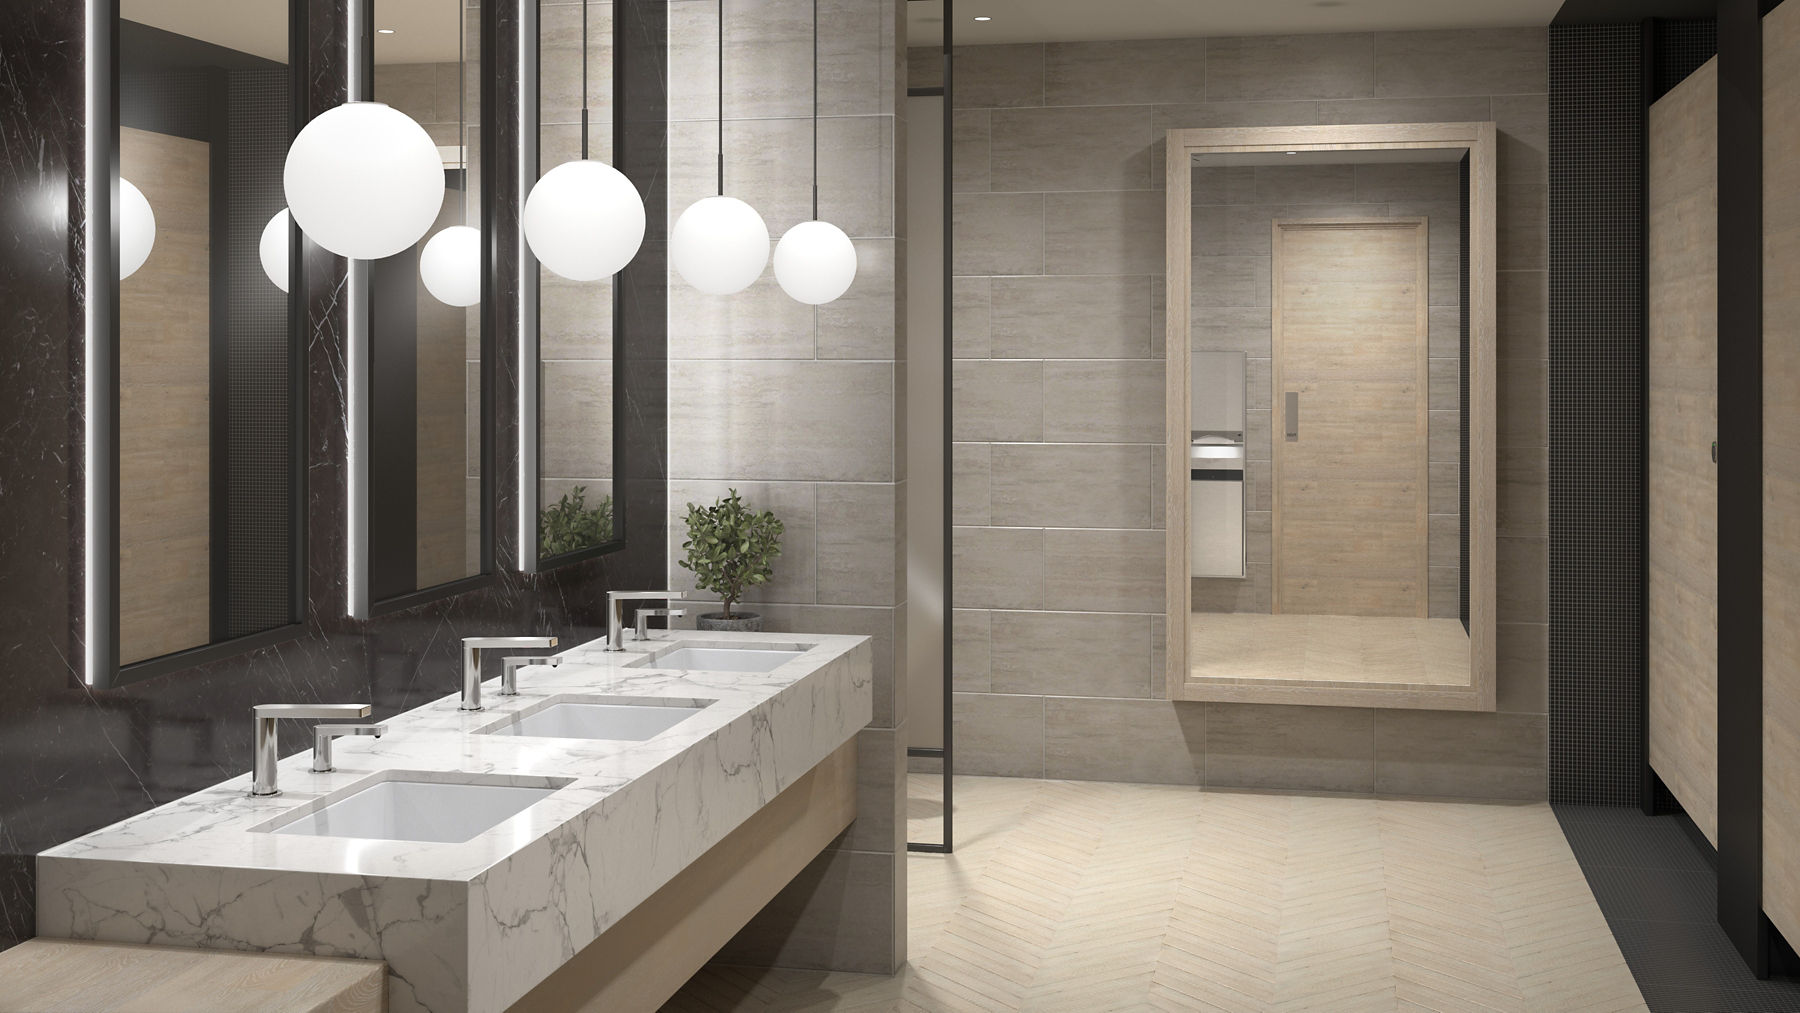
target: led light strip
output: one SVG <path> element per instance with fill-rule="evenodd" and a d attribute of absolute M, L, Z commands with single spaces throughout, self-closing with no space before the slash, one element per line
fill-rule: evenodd
<path fill-rule="evenodd" d="M 538 570 L 536 519 L 538 490 L 535 482 L 538 375 L 532 347 L 537 325 L 536 264 L 524 232 L 524 202 L 535 180 L 536 138 L 526 135 L 536 127 L 536 97 L 528 82 L 536 82 L 534 62 L 537 21 L 536 0 L 520 0 L 517 44 L 519 132 L 517 175 L 519 194 L 517 238 L 518 254 L 518 416 L 517 463 L 518 564 L 521 572 L 534 573 Z"/>
<path fill-rule="evenodd" d="M 368 503 L 366 462 L 364 450 L 368 433 L 367 410 L 368 358 L 367 309 L 364 288 L 367 264 L 353 259 L 346 261 L 345 299 L 346 313 L 346 362 L 345 424 L 347 515 L 346 577 L 347 611 L 353 619 L 369 618 L 369 586 L 364 569 L 367 550 Z M 361 99 L 362 55 L 361 36 L 364 23 L 364 0 L 349 0 L 346 4 L 347 28 L 346 61 L 346 102 Z"/>
<path fill-rule="evenodd" d="M 111 173 L 100 155 L 105 138 L 101 137 L 96 113 L 101 82 L 99 69 L 106 54 L 111 4 L 108 0 L 87 0 L 86 13 L 87 26 L 85 123 L 86 135 L 84 192 L 85 284 L 88 297 L 84 313 L 84 353 L 85 391 L 84 430 L 85 552 L 83 580 L 86 612 L 84 626 L 84 682 L 96 686 L 103 663 L 100 627 L 105 624 L 100 586 L 109 582 L 99 579 L 106 562 L 101 554 L 100 519 L 104 496 L 98 478 L 102 470 L 96 410 L 101 403 L 101 378 L 95 365 L 107 351 L 107 334 L 102 334 L 93 311 L 93 293 L 100 284 L 110 284 L 108 265 L 99 262 L 100 243 L 95 210 L 110 203 Z"/>

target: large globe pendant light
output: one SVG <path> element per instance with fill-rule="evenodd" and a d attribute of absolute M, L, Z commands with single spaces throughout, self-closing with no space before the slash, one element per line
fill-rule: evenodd
<path fill-rule="evenodd" d="M 129 277 L 142 267 L 154 246 L 156 226 L 154 213 L 147 199 L 138 187 L 122 176 L 119 180 L 119 277 L 121 281 Z"/>
<path fill-rule="evenodd" d="M 318 245 L 337 255 L 360 260 L 379 260 L 414 246 L 432 226 L 442 206 L 445 186 L 441 156 L 427 132 L 408 116 L 380 102 L 351 101 L 320 114 L 299 132 L 289 150 L 284 167 L 284 188 L 293 221 Z"/>
<path fill-rule="evenodd" d="M 291 215 L 285 207 L 270 219 L 261 233 L 259 244 L 259 260 L 269 280 L 284 293 L 289 289 L 290 262 L 289 258 Z"/>
<path fill-rule="evenodd" d="M 719 117 L 718 194 L 693 203 L 679 216 L 670 236 L 670 260 L 686 283 L 703 292 L 715 295 L 729 295 L 749 287 L 761 274 L 769 258 L 769 233 L 761 216 L 752 206 L 738 199 L 724 196 L 724 168 L 723 49 L 724 13 L 723 0 L 719 1 Z"/>
<path fill-rule="evenodd" d="M 521 221 L 528 246 L 541 264 L 556 274 L 573 281 L 591 281 L 611 276 L 624 268 L 639 251 L 646 231 L 646 213 L 641 194 L 624 174 L 602 161 L 589 159 L 588 58 L 588 12 L 585 0 L 582 7 L 581 158 L 555 166 L 538 180 L 527 197 Z"/>
<path fill-rule="evenodd" d="M 774 271 L 778 283 L 789 296 L 804 304 L 819 305 L 833 301 L 842 295 L 853 281 L 857 270 L 857 254 L 853 244 L 840 227 L 818 219 L 818 17 L 817 0 L 813 0 L 813 155 L 812 220 L 795 225 L 787 231 L 777 245 L 774 256 Z"/>
<path fill-rule="evenodd" d="M 481 296 L 481 238 L 479 229 L 463 224 L 446 227 L 427 242 L 420 255 L 419 268 L 422 283 L 433 297 L 452 307 L 467 307 L 479 303 Z M 466 44 L 462 29 L 465 18 L 459 17 L 458 48 L 459 84 L 458 146 L 461 174 L 460 205 L 461 217 L 466 221 L 468 216 L 467 133 L 464 111 Z"/>

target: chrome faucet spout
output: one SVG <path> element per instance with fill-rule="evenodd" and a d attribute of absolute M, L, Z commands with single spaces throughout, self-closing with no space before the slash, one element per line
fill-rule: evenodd
<path fill-rule="evenodd" d="M 463 637 L 463 682 L 461 699 L 458 709 L 464 711 L 479 711 L 483 709 L 481 701 L 481 659 L 483 650 L 498 649 L 547 649 L 556 647 L 559 640 L 554 636 L 519 636 L 515 637 Z"/>
<path fill-rule="evenodd" d="M 624 650 L 623 641 L 624 628 L 623 605 L 625 601 L 683 601 L 685 592 L 673 590 L 654 591 L 609 591 L 607 595 L 608 607 L 608 619 L 606 652 L 620 652 Z"/>
<path fill-rule="evenodd" d="M 315 772 L 331 772 L 335 770 L 332 754 L 332 745 L 335 739 L 342 736 L 367 736 L 379 738 L 386 732 L 386 724 L 340 724 L 316 726 L 314 733 L 315 739 L 313 761 L 310 769 Z"/>
<path fill-rule="evenodd" d="M 263 704 L 252 707 L 254 726 L 252 796 L 272 796 L 280 794 L 277 782 L 277 765 L 279 758 L 277 734 L 278 719 L 296 719 L 366 718 L 373 712 L 370 704 Z"/>
<path fill-rule="evenodd" d="M 537 666 L 558 667 L 563 659 L 559 656 L 541 656 L 519 655 L 502 658 L 502 671 L 500 696 L 519 696 L 517 682 L 517 669 L 526 666 Z"/>

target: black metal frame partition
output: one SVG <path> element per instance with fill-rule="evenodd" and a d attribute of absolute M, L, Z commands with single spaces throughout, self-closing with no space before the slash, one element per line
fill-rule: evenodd
<path fill-rule="evenodd" d="M 942 748 L 907 747 L 907 757 L 938 758 L 942 760 L 942 843 L 907 842 L 908 852 L 947 854 L 954 852 L 953 819 L 954 756 L 953 745 L 953 577 L 954 535 L 953 516 L 954 478 L 952 436 L 954 372 L 953 315 L 953 135 L 953 0 L 943 0 L 943 29 L 941 45 L 942 86 L 908 88 L 908 97 L 941 96 L 943 101 L 942 130 L 942 393 L 943 401 L 942 468 L 944 535 L 943 545 Z"/>

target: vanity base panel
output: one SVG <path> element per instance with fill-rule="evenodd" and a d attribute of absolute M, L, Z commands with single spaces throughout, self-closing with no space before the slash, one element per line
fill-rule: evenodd
<path fill-rule="evenodd" d="M 511 1011 L 537 1013 L 627 1013 L 656 1010 L 852 823 L 857 809 L 856 742 L 853 737 L 823 760 L 512 1006 Z"/>
<path fill-rule="evenodd" d="M 261 954 L 59 939 L 34 938 L 0 954 L 0 1011 L 65 1010 L 109 1010 L 129 1013 L 179 1009 L 189 1013 L 387 1013 L 386 967 L 382 962 L 292 955 Z"/>

